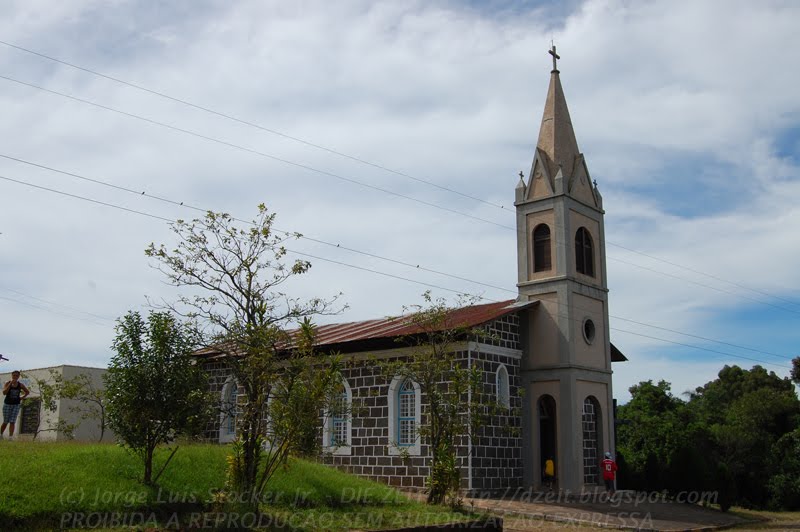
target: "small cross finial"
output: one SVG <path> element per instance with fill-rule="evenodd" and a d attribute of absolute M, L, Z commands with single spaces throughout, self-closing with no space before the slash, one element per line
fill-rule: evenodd
<path fill-rule="evenodd" d="M 551 48 L 548 53 L 553 56 L 553 70 L 554 72 L 558 72 L 557 67 L 557 60 L 561 58 L 560 57 L 556 52 L 556 47 L 553 43 Z"/>
<path fill-rule="evenodd" d="M 519 175 L 520 179 L 524 179 L 524 175 L 522 171 L 520 171 L 518 175 Z"/>

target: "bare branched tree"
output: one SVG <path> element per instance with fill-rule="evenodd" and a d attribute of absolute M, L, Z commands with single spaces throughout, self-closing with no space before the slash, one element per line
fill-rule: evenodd
<path fill-rule="evenodd" d="M 172 285 L 196 289 L 196 294 L 180 296 L 177 303 L 164 303 L 168 308 L 192 319 L 204 333 L 208 353 L 220 355 L 230 369 L 242 396 L 237 405 L 237 429 L 239 436 L 230 479 L 233 485 L 256 502 L 274 472 L 297 446 L 298 428 L 317 422 L 327 390 L 334 383 L 335 364 L 313 357 L 314 326 L 311 317 L 339 312 L 336 303 L 339 296 L 302 300 L 290 297 L 286 291 L 289 281 L 307 272 L 311 266 L 310 262 L 298 259 L 288 264 L 285 243 L 301 235 L 279 232 L 273 229 L 274 216 L 263 204 L 258 206 L 258 216 L 250 225 L 244 226 L 228 214 L 209 212 L 202 218 L 188 222 L 179 220 L 170 226 L 178 240 L 175 249 L 150 244 L 145 253 L 157 261 L 157 268 L 166 275 Z M 302 400 L 312 403 L 304 408 L 305 419 L 298 419 L 299 413 L 286 408 Z"/>

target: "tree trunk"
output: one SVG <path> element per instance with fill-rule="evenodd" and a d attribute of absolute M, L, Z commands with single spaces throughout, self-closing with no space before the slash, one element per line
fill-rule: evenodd
<path fill-rule="evenodd" d="M 154 449 L 149 443 L 145 451 L 144 470 L 144 479 L 143 481 L 145 485 L 150 485 L 152 477 L 152 465 Z"/>
<path fill-rule="evenodd" d="M 105 410 L 101 405 L 100 409 L 101 413 L 99 423 L 100 421 L 100 436 L 98 442 L 102 442 L 104 435 L 106 425 L 106 421 Z"/>

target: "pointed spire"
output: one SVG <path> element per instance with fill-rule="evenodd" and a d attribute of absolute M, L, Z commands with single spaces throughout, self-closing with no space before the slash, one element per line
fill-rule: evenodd
<path fill-rule="evenodd" d="M 524 179 L 524 175 L 521 170 L 519 174 L 520 179 L 515 189 L 515 202 L 523 202 L 525 199 L 526 185 Z"/>
<path fill-rule="evenodd" d="M 556 61 L 560 56 L 556 54 L 556 48 L 554 44 L 549 52 L 553 57 L 553 67 L 540 130 L 537 147 L 545 154 L 550 175 L 555 175 L 560 167 L 565 179 L 570 179 L 573 175 L 576 158 L 580 153 L 577 143 L 559 76 Z"/>
<path fill-rule="evenodd" d="M 520 188 L 524 189 L 526 186 L 524 180 L 524 174 L 521 170 L 518 175 L 519 175 L 520 179 L 518 183 L 516 188 Z"/>

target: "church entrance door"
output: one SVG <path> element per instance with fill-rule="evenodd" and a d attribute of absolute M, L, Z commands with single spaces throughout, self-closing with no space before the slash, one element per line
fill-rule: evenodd
<path fill-rule="evenodd" d="M 558 471 L 556 425 L 556 403 L 553 397 L 549 395 L 544 395 L 538 400 L 539 428 L 540 470 L 543 474 L 545 466 L 545 462 L 549 459 L 553 460 L 556 466 L 556 476 Z"/>

